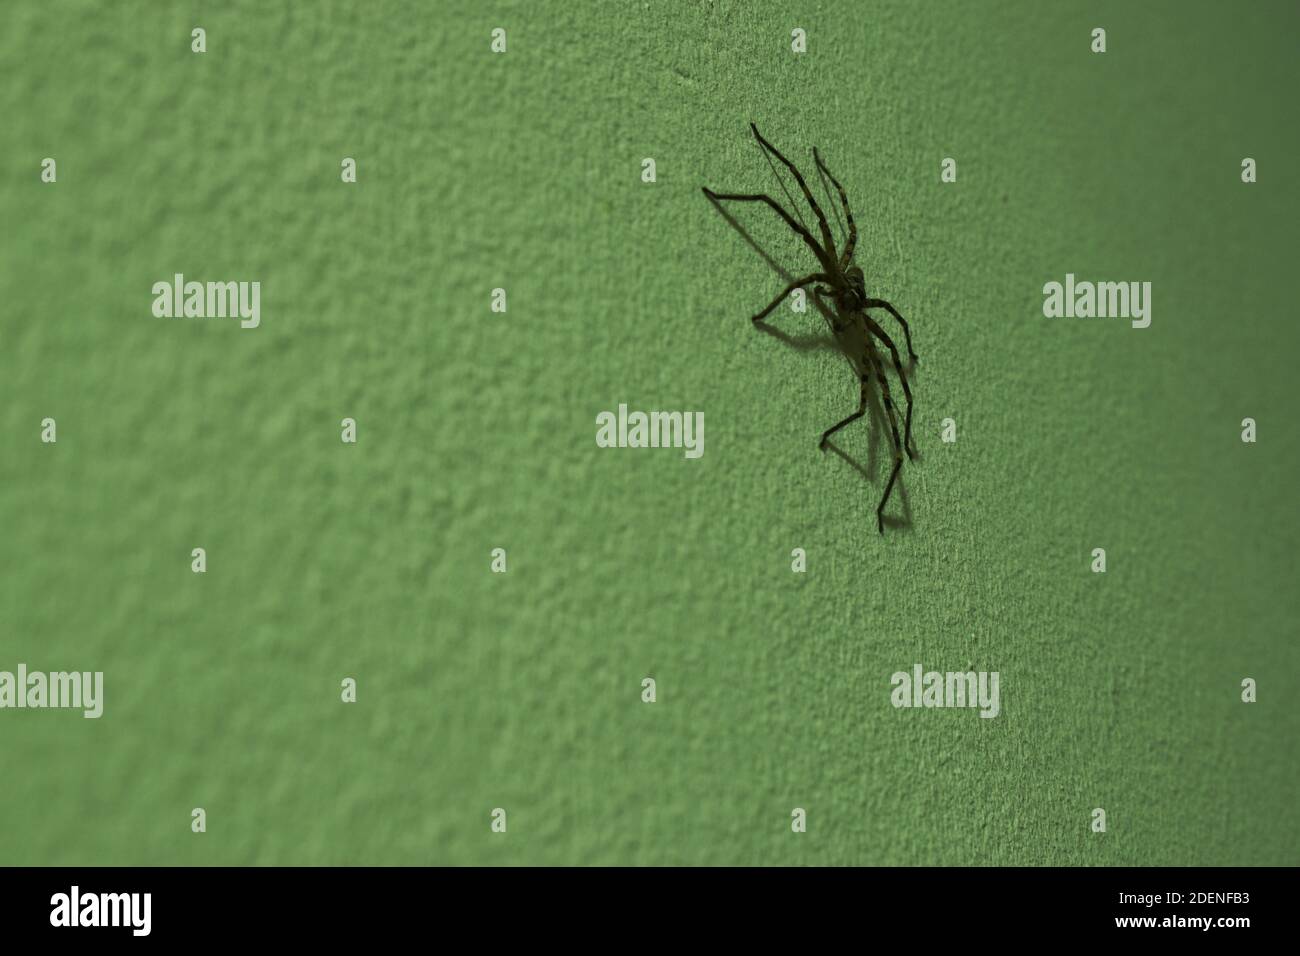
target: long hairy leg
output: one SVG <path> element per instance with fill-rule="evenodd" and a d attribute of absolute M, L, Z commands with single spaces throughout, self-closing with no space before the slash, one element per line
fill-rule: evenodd
<path fill-rule="evenodd" d="M 864 308 L 882 308 L 888 311 L 899 323 L 903 329 L 910 359 L 913 363 L 919 359 L 913 348 L 908 324 L 892 305 L 884 299 L 866 299 Z"/>
<path fill-rule="evenodd" d="M 883 536 L 883 510 L 889 498 L 902 465 L 903 457 L 896 418 L 887 380 L 881 363 L 874 347 L 868 338 L 866 346 L 867 357 L 881 385 L 881 394 L 889 421 L 894 451 L 894 465 L 888 482 L 877 509 L 878 530 Z"/>
<path fill-rule="evenodd" d="M 857 229 L 844 188 L 824 164 L 815 146 L 813 152 L 815 161 L 820 171 L 828 177 L 837 190 L 849 229 L 849 237 L 840 260 L 841 269 L 846 267 L 852 259 L 858 238 Z"/>
<path fill-rule="evenodd" d="M 704 194 L 712 201 L 728 200 L 746 202 L 763 202 L 775 211 L 795 233 L 799 235 L 813 252 L 825 270 L 831 270 L 831 263 L 826 252 L 819 246 L 809 231 L 799 223 L 795 221 L 781 205 L 766 194 L 739 194 L 715 193 L 707 187 L 701 187 Z"/>
<path fill-rule="evenodd" d="M 819 449 L 825 451 L 829 438 L 839 430 L 851 423 L 863 417 L 866 411 L 869 375 L 867 371 L 860 374 L 860 403 L 858 408 L 855 412 L 825 431 L 822 436 L 819 443 Z"/>
<path fill-rule="evenodd" d="M 820 206 L 796 166 L 760 134 L 755 124 L 751 122 L 751 130 L 758 141 L 764 148 L 772 153 L 793 175 L 805 198 L 818 220 L 825 249 L 831 260 L 836 261 L 834 241 L 825 216 Z M 828 265 L 828 271 L 832 271 Z"/>
<path fill-rule="evenodd" d="M 819 165 L 818 170 L 819 180 L 823 190 L 823 195 L 832 211 L 834 223 L 837 228 L 836 234 L 839 239 L 847 244 L 847 234 L 841 214 L 841 207 L 837 206 L 825 173 L 823 168 Z M 845 260 L 841 256 L 841 266 L 845 266 Z"/>
<path fill-rule="evenodd" d="M 890 352 L 893 364 L 902 386 L 907 404 L 905 423 L 905 441 L 904 446 L 910 459 L 915 460 L 914 446 L 911 429 L 913 400 L 909 385 L 896 347 L 892 340 L 884 330 L 866 314 L 862 313 L 869 333 L 875 336 L 883 342 Z"/>
<path fill-rule="evenodd" d="M 772 174 L 788 203 L 788 207 L 801 224 L 806 228 L 807 224 L 803 217 L 802 210 L 788 188 L 784 179 L 778 171 L 771 155 L 759 144 L 761 154 L 767 163 Z"/>
<path fill-rule="evenodd" d="M 830 281 L 824 273 L 814 273 L 792 282 L 780 293 L 774 298 L 770 304 L 759 313 L 752 317 L 752 321 L 756 323 L 762 320 L 776 308 L 788 296 L 796 289 L 818 281 Z"/>

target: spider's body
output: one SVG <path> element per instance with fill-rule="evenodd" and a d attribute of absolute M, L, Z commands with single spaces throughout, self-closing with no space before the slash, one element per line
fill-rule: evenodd
<path fill-rule="evenodd" d="M 818 171 L 834 185 L 847 222 L 848 234 L 843 250 L 838 252 L 826 218 L 799 170 L 762 136 L 751 122 L 751 130 L 765 152 L 777 158 L 792 174 L 818 222 L 820 241 L 775 200 L 765 194 L 717 194 L 705 187 L 703 193 L 713 201 L 728 200 L 763 203 L 772 208 L 812 251 L 821 269 L 789 283 L 766 308 L 752 317 L 755 323 L 760 322 L 796 289 L 811 287 L 817 303 L 831 328 L 837 344 L 860 381 L 860 403 L 857 411 L 823 433 L 819 447 L 824 450 L 832 434 L 866 414 L 868 381 L 874 375 L 878 381 L 892 436 L 894 466 L 877 511 L 879 531 L 883 534 L 883 511 L 901 467 L 903 454 L 915 459 L 911 435 L 911 391 L 899 354 L 891 338 L 869 313 L 870 309 L 884 309 L 892 315 L 902 326 L 911 362 L 917 361 L 907 323 L 888 301 L 867 296 L 864 273 L 853 261 L 858 234 L 844 189 L 826 167 L 815 147 L 813 153 Z M 895 411 L 877 341 L 887 349 L 907 400 L 905 440 L 900 442 Z"/>
<path fill-rule="evenodd" d="M 865 279 L 861 269 L 855 266 L 851 266 L 844 272 L 845 284 L 835 295 L 835 303 L 841 314 L 847 315 L 856 313 L 865 309 L 867 298 L 865 288 Z"/>

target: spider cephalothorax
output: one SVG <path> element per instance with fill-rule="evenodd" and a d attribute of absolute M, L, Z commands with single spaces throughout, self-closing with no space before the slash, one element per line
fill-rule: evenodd
<path fill-rule="evenodd" d="M 803 224 L 801 214 L 798 221 L 778 202 L 766 194 L 718 194 L 704 187 L 704 194 L 712 201 L 729 200 L 766 203 L 799 236 L 815 256 L 820 270 L 790 282 L 763 310 L 751 318 L 758 324 L 795 290 L 812 288 L 813 296 L 833 332 L 837 344 L 860 380 L 860 403 L 857 411 L 823 433 L 819 446 L 824 451 L 830 437 L 840 429 L 866 414 L 869 378 L 876 376 L 892 434 L 895 464 L 877 510 L 878 528 L 883 535 L 883 510 L 898 476 L 904 452 L 912 459 L 916 457 L 911 435 L 912 398 L 907 376 L 893 340 L 869 314 L 870 309 L 884 309 L 902 326 L 911 362 L 917 362 L 907 323 L 888 301 L 867 296 L 863 271 L 853 262 L 858 233 L 844 189 L 826 167 L 815 147 L 812 153 L 827 194 L 826 178 L 835 186 L 846 221 L 848 234 L 842 251 L 838 253 L 826 218 L 799 170 L 759 133 L 753 122 L 750 128 L 765 154 L 776 157 L 794 177 L 809 207 L 816 216 L 821 242 Z M 877 341 L 888 350 L 907 402 L 904 440 L 900 440 L 895 412 Z M 798 207 L 782 182 L 781 187 L 798 215 Z"/>
<path fill-rule="evenodd" d="M 834 293 L 835 303 L 841 313 L 856 313 L 866 308 L 867 297 L 865 289 L 865 280 L 862 270 L 856 266 L 852 266 L 844 271 L 845 284 Z"/>

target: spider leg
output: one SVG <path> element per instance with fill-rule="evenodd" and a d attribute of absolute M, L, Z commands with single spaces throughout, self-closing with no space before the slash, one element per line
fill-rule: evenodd
<path fill-rule="evenodd" d="M 795 233 L 799 235 L 814 253 L 824 269 L 831 269 L 831 261 L 806 228 L 794 220 L 782 206 L 766 194 L 743 194 L 715 193 L 707 187 L 701 187 L 704 193 L 711 201 L 730 200 L 748 202 L 763 202 L 775 211 Z"/>
<path fill-rule="evenodd" d="M 884 308 L 896 319 L 903 328 L 910 359 L 914 362 L 920 360 L 912 346 L 908 324 L 890 303 L 882 299 L 866 299 L 865 308 Z"/>
<path fill-rule="evenodd" d="M 823 241 L 828 256 L 831 261 L 836 261 L 835 247 L 831 232 L 824 214 L 797 167 L 759 133 L 755 124 L 751 122 L 751 130 L 762 147 L 777 157 L 793 175 L 805 198 L 818 220 Z"/>
<path fill-rule="evenodd" d="M 907 403 L 905 431 L 905 448 L 909 457 L 914 460 L 916 456 L 913 450 L 914 446 L 911 430 L 912 414 L 912 397 L 896 346 L 886 332 L 864 312 L 862 314 L 868 330 L 885 344 L 891 355 L 894 366 L 902 386 Z"/>
<path fill-rule="evenodd" d="M 839 317 L 833 302 L 833 290 L 820 286 L 814 286 L 814 297 L 832 335 L 838 334 L 842 326 L 842 321 Z M 854 365 L 854 373 L 858 374 L 856 367 Z"/>
<path fill-rule="evenodd" d="M 857 230 L 844 188 L 824 164 L 818 150 L 814 147 L 814 158 L 819 170 L 828 177 L 837 190 L 846 219 L 849 232 L 849 237 L 840 261 L 841 269 L 845 268 L 852 259 L 858 236 Z"/>
<path fill-rule="evenodd" d="M 796 289 L 818 281 L 828 281 L 828 277 L 821 273 L 815 273 L 792 282 L 780 293 L 774 298 L 770 304 L 759 313 L 752 317 L 752 321 L 756 323 L 762 320 L 776 308 L 788 296 Z"/>
<path fill-rule="evenodd" d="M 867 394 L 869 375 L 869 371 L 860 374 L 860 403 L 858 408 L 855 412 L 825 431 L 822 436 L 819 443 L 819 449 L 825 451 L 829 438 L 840 429 L 863 417 L 866 411 L 867 403 Z"/>
<path fill-rule="evenodd" d="M 823 193 L 832 211 L 837 228 L 836 235 L 840 240 L 847 241 L 847 233 L 841 215 L 841 207 L 837 207 L 825 174 L 820 166 L 818 170 L 820 183 L 823 188 Z"/>
<path fill-rule="evenodd" d="M 894 450 L 894 466 L 877 510 L 879 532 L 883 535 L 883 510 L 889 498 L 901 467 L 903 458 L 895 414 L 887 380 L 875 348 L 868 339 L 866 345 L 867 357 L 880 382 L 882 398 L 888 417 Z"/>

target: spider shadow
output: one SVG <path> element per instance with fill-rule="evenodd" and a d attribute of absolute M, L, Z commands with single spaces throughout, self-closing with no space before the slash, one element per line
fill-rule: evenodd
<path fill-rule="evenodd" d="M 808 353 L 822 351 L 839 353 L 839 348 L 833 335 L 828 332 L 817 334 L 807 334 L 791 335 L 769 324 L 765 321 L 753 322 L 753 327 L 758 331 L 779 341 L 784 345 L 793 350 L 801 353 Z"/>
<path fill-rule="evenodd" d="M 778 340 L 787 346 L 799 352 L 826 351 L 839 351 L 833 336 L 828 331 L 820 334 L 791 335 L 763 321 L 752 323 L 757 330 Z M 739 221 L 721 203 L 710 196 L 705 196 L 721 216 L 785 283 L 793 281 L 794 275 L 774 260 Z"/>
<path fill-rule="evenodd" d="M 836 444 L 835 438 L 828 440 L 826 448 L 860 473 L 868 484 L 883 491 L 883 482 L 887 481 L 889 472 L 892 468 L 893 456 L 891 442 L 888 456 L 882 459 L 886 467 L 882 468 L 881 446 L 883 430 L 890 427 L 877 391 L 873 386 L 868 393 L 868 405 L 866 417 L 868 421 L 868 444 L 865 464 L 852 457 Z M 906 467 L 909 460 L 904 452 L 904 465 L 900 470 L 882 520 L 886 528 L 907 532 L 913 531 L 913 516 L 905 480 Z M 892 515 L 888 512 L 894 509 L 895 501 L 902 504 L 902 517 Z M 851 424 L 844 431 L 851 429 Z"/>
<path fill-rule="evenodd" d="M 827 449 L 857 470 L 869 484 L 882 490 L 893 465 L 893 452 L 892 441 L 888 442 L 885 455 L 881 456 L 881 446 L 891 424 L 883 406 L 874 375 L 868 391 L 866 420 L 868 432 L 867 458 L 865 464 L 852 457 L 837 445 L 835 438 L 828 440 Z M 882 520 L 886 528 L 907 532 L 913 530 L 913 516 L 905 480 L 907 465 L 912 461 L 903 449 L 904 458 Z M 902 517 L 890 515 L 896 500 L 902 505 Z M 859 423 L 854 423 L 836 435 L 843 435 Z M 906 435 L 901 431 L 902 425 L 900 421 L 900 437 L 906 442 Z M 916 462 L 921 460 L 920 451 L 916 450 Z"/>
<path fill-rule="evenodd" d="M 839 448 L 834 439 L 828 440 L 826 448 L 858 471 L 869 485 L 883 489 L 883 482 L 888 480 L 887 469 L 881 469 L 880 447 L 884 431 L 890 424 L 879 395 L 878 385 L 874 378 L 868 392 L 867 422 L 868 426 L 868 446 L 865 464 Z M 832 333 L 791 335 L 763 321 L 753 323 L 754 328 L 800 353 L 823 351 L 839 353 L 839 347 Z M 795 277 L 771 257 L 736 218 L 719 201 L 706 196 L 722 217 L 784 282 L 789 283 Z M 906 465 L 911 459 L 905 457 L 904 468 L 900 470 L 888 507 L 897 499 L 902 504 L 902 517 L 897 517 L 886 513 L 882 520 L 886 528 L 909 532 L 913 529 L 913 516 L 904 476 Z M 833 317 L 825 306 L 815 295 L 809 299 L 826 320 L 828 329 Z M 912 375 L 917 367 L 915 361 L 904 365 L 904 374 Z M 888 459 L 892 469 L 892 442 Z M 893 364 L 885 361 L 887 375 Z M 916 461 L 922 460 L 918 449 Z"/>
<path fill-rule="evenodd" d="M 794 279 L 793 274 L 787 271 L 777 262 L 754 240 L 752 236 L 738 220 L 715 198 L 706 194 L 706 197 L 723 218 L 762 259 L 775 272 L 787 283 Z"/>

